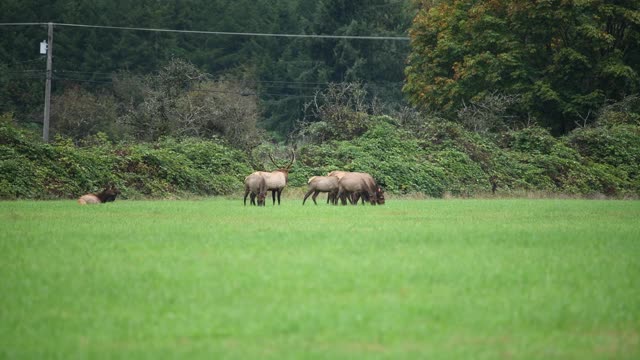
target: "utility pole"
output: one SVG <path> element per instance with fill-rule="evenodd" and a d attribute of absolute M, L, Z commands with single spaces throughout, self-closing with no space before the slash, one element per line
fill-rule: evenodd
<path fill-rule="evenodd" d="M 53 39 L 53 23 L 49 22 L 48 25 L 47 55 L 47 61 L 45 95 L 44 113 L 43 128 L 43 140 L 48 143 L 49 140 L 49 131 L 50 109 L 51 88 L 52 74 L 52 61 Z"/>

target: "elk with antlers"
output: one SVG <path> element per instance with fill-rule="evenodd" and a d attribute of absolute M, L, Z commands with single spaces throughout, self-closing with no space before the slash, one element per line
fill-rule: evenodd
<path fill-rule="evenodd" d="M 256 174 L 264 178 L 266 183 L 266 189 L 272 192 L 273 206 L 275 203 L 277 194 L 278 205 L 280 205 L 280 201 L 282 192 L 284 188 L 288 182 L 288 175 L 292 166 L 295 161 L 295 152 L 291 149 L 291 161 L 287 165 L 282 167 L 277 164 L 273 157 L 271 153 L 269 153 L 269 157 L 271 161 L 276 167 L 277 169 L 271 172 L 257 171 L 251 174 L 252 175 Z"/>

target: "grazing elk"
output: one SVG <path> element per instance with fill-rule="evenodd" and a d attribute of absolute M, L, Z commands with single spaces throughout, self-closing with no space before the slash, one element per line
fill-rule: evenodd
<path fill-rule="evenodd" d="M 332 171 L 327 174 L 327 176 L 334 176 L 338 178 L 338 180 L 342 178 L 345 175 L 349 173 L 350 172 L 342 171 Z M 335 194 L 329 193 L 327 197 L 327 204 L 331 202 L 335 204 L 337 204 L 338 200 L 337 195 L 337 191 Z"/>
<path fill-rule="evenodd" d="M 288 175 L 292 166 L 295 161 L 295 153 L 292 149 L 292 157 L 290 162 L 285 167 L 281 167 L 276 163 L 271 154 L 268 155 L 273 164 L 276 166 L 277 170 L 271 172 L 257 171 L 250 175 L 257 174 L 261 176 L 265 179 L 267 190 L 272 192 L 273 204 L 275 206 L 276 197 L 276 193 L 277 195 L 278 205 L 280 205 L 281 194 L 284 188 L 288 182 Z"/>
<path fill-rule="evenodd" d="M 347 175 L 360 177 L 366 182 L 365 190 L 356 192 L 346 191 L 345 196 L 351 204 L 357 204 L 362 197 L 363 205 L 365 201 L 371 201 L 372 194 L 375 194 L 375 202 L 373 205 L 377 204 L 381 205 L 385 203 L 384 193 L 383 189 L 379 186 L 371 175 L 367 173 L 338 171 L 333 171 L 329 173 L 329 175 L 338 177 L 341 179 Z M 366 191 L 369 194 L 365 194 Z"/>
<path fill-rule="evenodd" d="M 370 192 L 375 194 L 375 203 L 371 203 L 374 205 L 378 204 L 379 205 L 384 205 L 385 203 L 384 191 L 376 182 L 374 178 L 368 173 L 361 173 L 357 172 L 352 174 L 357 174 L 363 178 L 367 184 Z M 353 203 L 357 204 L 362 194 L 360 193 L 353 193 Z M 362 196 L 363 204 L 365 200 L 364 196 Z"/>
<path fill-rule="evenodd" d="M 313 193 L 312 200 L 317 206 L 316 198 L 320 192 L 324 192 L 328 193 L 328 199 L 332 199 L 331 204 L 337 204 L 338 183 L 339 181 L 338 177 L 334 176 L 312 176 L 308 181 L 308 191 L 305 195 L 303 201 L 303 206 L 305 203 L 307 198 Z"/>
<path fill-rule="evenodd" d="M 120 191 L 112 185 L 111 185 L 99 193 L 95 194 L 86 194 L 82 196 L 77 200 L 80 205 L 91 204 L 96 204 L 109 202 L 113 202 L 120 193 Z"/>
<path fill-rule="evenodd" d="M 364 177 L 357 173 L 349 173 L 339 180 L 339 189 L 337 197 L 340 199 L 343 205 L 347 205 L 347 198 L 349 198 L 352 204 L 356 205 L 354 197 L 355 194 L 359 194 L 363 197 L 363 201 L 369 201 L 372 205 L 376 205 L 375 191 Z"/>
<path fill-rule="evenodd" d="M 250 197 L 250 205 L 265 206 L 265 199 L 267 190 L 266 181 L 264 177 L 258 174 L 254 173 L 246 177 L 244 181 L 245 186 L 244 203 L 245 207 L 246 204 L 247 195 L 251 194 Z M 256 202 L 256 197 L 257 199 L 257 205 Z"/>

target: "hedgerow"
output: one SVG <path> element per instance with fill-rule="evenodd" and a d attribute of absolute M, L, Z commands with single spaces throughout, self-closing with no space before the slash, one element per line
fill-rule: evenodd
<path fill-rule="evenodd" d="M 492 137 L 471 132 L 457 124 L 438 119 L 425 122 L 418 130 L 410 131 L 399 126 L 391 118 L 371 116 L 368 121 L 368 128 L 361 136 L 346 140 L 333 139 L 301 145 L 297 148 L 297 158 L 289 177 L 289 186 L 303 187 L 311 176 L 324 175 L 333 170 L 369 172 L 389 192 L 398 194 L 419 193 L 434 197 L 450 194 L 457 196 L 472 196 L 488 192 L 537 191 L 579 195 L 602 194 L 613 197 L 638 196 L 640 192 L 639 168 L 640 158 L 640 132 L 637 125 L 619 124 L 580 129 L 563 138 L 555 138 L 545 129 L 534 127 L 511 131 Z M 29 198 L 35 199 L 72 198 L 84 193 L 98 191 L 109 183 L 120 188 L 124 197 L 168 198 L 194 195 L 205 196 L 232 194 L 242 190 L 244 177 L 254 170 L 274 170 L 275 166 L 267 162 L 257 163 L 244 152 L 232 148 L 217 140 L 163 138 L 151 143 L 112 143 L 103 135 L 92 136 L 77 144 L 68 139 L 58 138 L 50 144 L 45 144 L 28 132 L 15 127 L 5 118 L 0 124 L 0 199 Z M 267 152 L 272 145 L 264 142 L 260 151 Z"/>
<path fill-rule="evenodd" d="M 154 143 L 112 144 L 103 136 L 94 136 L 78 146 L 68 139 L 58 138 L 51 144 L 46 144 L 36 139 L 30 138 L 26 132 L 17 129 L 5 121 L 0 126 L 0 198 L 6 199 L 25 198 L 72 198 L 84 193 L 99 191 L 108 184 L 113 184 L 121 190 L 124 197 L 153 197 L 162 198 L 186 195 L 214 195 L 229 194 L 241 190 L 243 177 L 252 171 L 242 152 L 213 141 L 193 139 L 163 139 Z"/>

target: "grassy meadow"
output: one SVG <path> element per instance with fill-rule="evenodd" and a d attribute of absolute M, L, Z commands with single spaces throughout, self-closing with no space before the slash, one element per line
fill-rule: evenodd
<path fill-rule="evenodd" d="M 280 207 L 244 207 L 240 199 L 216 199 L 185 201 L 119 201 L 102 205 L 80 206 L 73 201 L 28 201 L 0 202 L 0 358 L 33 359 L 110 358 L 295 359 L 422 359 L 640 359 L 640 202 L 587 200 L 389 200 L 386 206 L 335 207 L 309 202 L 303 207 L 300 199 L 285 199 Z"/>

